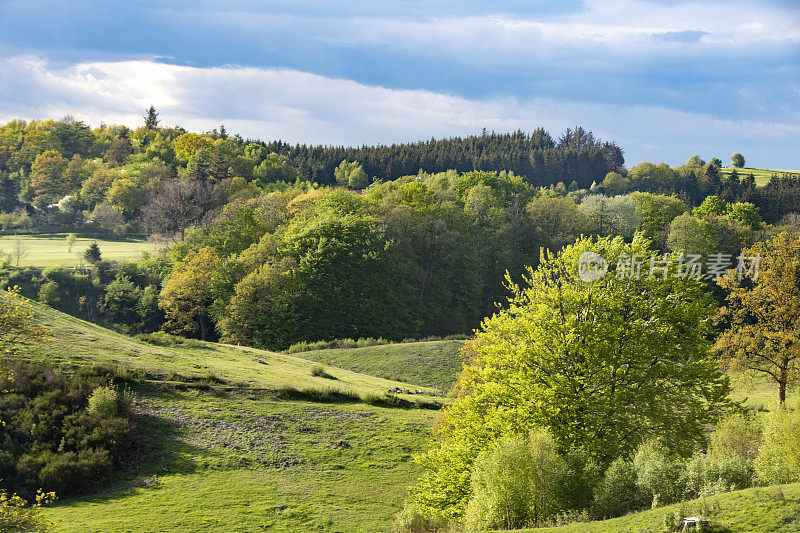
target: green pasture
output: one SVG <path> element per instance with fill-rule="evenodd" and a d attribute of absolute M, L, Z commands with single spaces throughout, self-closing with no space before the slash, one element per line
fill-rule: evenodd
<path fill-rule="evenodd" d="M 764 186 L 771 180 L 773 175 L 777 174 L 780 175 L 787 174 L 796 175 L 800 172 L 792 170 L 762 169 L 747 168 L 722 167 L 721 171 L 723 175 L 730 175 L 732 171 L 736 170 L 741 179 L 750 174 L 753 174 L 755 178 L 757 186 Z"/>
<path fill-rule="evenodd" d="M 658 532 L 665 531 L 663 526 L 665 515 L 678 513 L 685 517 L 698 516 L 706 516 L 713 531 L 718 532 L 742 533 L 793 532 L 800 531 L 800 483 L 753 488 L 721 494 L 673 505 L 661 507 L 608 520 L 576 523 L 561 527 L 518 530 L 518 532 L 579 533 Z"/>
<path fill-rule="evenodd" d="M 13 254 L 17 241 L 21 243 L 24 253 L 20 259 L 19 266 L 47 267 L 52 266 L 73 266 L 82 262 L 82 255 L 86 248 L 93 242 L 97 242 L 100 248 L 102 257 L 109 260 L 136 259 L 142 250 L 153 252 L 157 250 L 157 246 L 144 240 L 123 240 L 117 241 L 89 238 L 79 236 L 69 252 L 66 242 L 66 233 L 61 234 L 23 235 L 0 235 L 0 251 Z M 16 266 L 16 258 L 12 257 L 11 264 Z"/>
<path fill-rule="evenodd" d="M 354 348 L 343 348 L 316 350 L 295 354 L 301 357 L 375 376 L 434 387 L 446 392 L 451 388 L 463 366 L 463 362 L 459 354 L 464 341 L 455 340 L 391 344 Z"/>

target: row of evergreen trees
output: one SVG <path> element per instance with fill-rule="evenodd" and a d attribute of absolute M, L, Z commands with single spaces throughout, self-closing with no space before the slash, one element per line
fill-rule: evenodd
<path fill-rule="evenodd" d="M 424 141 L 414 143 L 355 147 L 290 144 L 280 141 L 265 143 L 258 141 L 270 151 L 286 156 L 291 164 L 297 167 L 304 178 L 324 184 L 332 183 L 335 168 L 344 160 L 359 162 L 369 176 L 386 181 L 421 172 L 433 173 L 453 170 L 464 172 L 475 170 L 494 171 L 509 171 L 526 178 L 529 183 L 536 186 L 575 182 L 579 187 L 588 188 L 592 182 L 601 182 L 606 174 L 624 165 L 623 152 L 615 143 L 597 140 L 592 133 L 579 126 L 574 129 L 568 129 L 557 140 L 541 127 L 528 134 L 520 130 L 513 133 L 489 133 L 485 130 L 479 135 Z"/>

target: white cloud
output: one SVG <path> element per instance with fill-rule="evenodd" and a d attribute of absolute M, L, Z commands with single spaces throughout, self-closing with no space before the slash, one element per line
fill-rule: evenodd
<path fill-rule="evenodd" d="M 248 33 L 268 35 L 279 28 L 299 28 L 301 33 L 328 43 L 349 46 L 366 46 L 398 51 L 444 55 L 458 62 L 479 62 L 485 66 L 492 64 L 518 64 L 520 56 L 544 63 L 550 55 L 560 60 L 599 48 L 632 56 L 639 56 L 657 51 L 668 55 L 697 49 L 694 42 L 666 43 L 652 37 L 665 33 L 696 31 L 704 33 L 698 41 L 709 50 L 749 51 L 754 47 L 797 45 L 800 41 L 800 18 L 795 10 L 752 2 L 703 1 L 672 3 L 656 3 L 639 0 L 588 0 L 582 10 L 542 20 L 535 12 L 528 15 L 501 13 L 502 7 L 494 14 L 478 14 L 466 16 L 437 16 L 406 18 L 394 16 L 348 17 L 252 13 L 207 11 L 194 14 L 200 19 L 214 20 L 223 17 L 227 24 Z"/>
<path fill-rule="evenodd" d="M 151 103 L 157 107 L 164 123 L 181 125 L 192 130 L 208 130 L 224 123 L 229 131 L 249 137 L 311 143 L 337 144 L 386 143 L 477 133 L 484 127 L 498 131 L 529 130 L 542 125 L 554 133 L 579 123 L 622 145 L 630 163 L 646 160 L 680 163 L 693 153 L 724 158 L 735 151 L 743 152 L 752 164 L 773 167 L 800 168 L 795 149 L 800 136 L 800 127 L 788 121 L 780 123 L 734 121 L 658 107 L 592 104 L 536 98 L 526 100 L 510 97 L 475 100 L 431 91 L 389 89 L 292 70 L 237 67 L 200 68 L 172 65 L 148 60 L 67 64 L 54 64 L 40 58 L 17 56 L 0 60 L 0 118 L 57 118 L 69 113 L 94 125 L 115 122 L 135 126 L 141 123 L 141 115 Z"/>

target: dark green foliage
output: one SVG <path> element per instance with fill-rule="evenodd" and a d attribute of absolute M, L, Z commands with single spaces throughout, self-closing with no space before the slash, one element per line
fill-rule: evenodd
<path fill-rule="evenodd" d="M 587 187 L 594 181 L 601 182 L 608 171 L 615 170 L 624 164 L 622 150 L 613 143 L 599 141 L 580 126 L 573 130 L 568 129 L 557 144 L 545 130 L 540 128 L 529 134 L 521 131 L 510 133 L 483 133 L 479 135 L 386 146 L 345 147 L 294 145 L 279 141 L 262 144 L 267 153 L 272 152 L 286 156 L 305 178 L 320 183 L 331 184 L 334 179 L 334 170 L 344 161 L 359 163 L 367 175 L 382 180 L 392 180 L 421 171 L 432 173 L 454 170 L 464 172 L 475 170 L 498 171 L 506 170 L 522 176 L 535 185 L 546 185 L 576 181 L 579 187 Z"/>
<path fill-rule="evenodd" d="M 148 111 L 146 116 L 144 116 L 144 124 L 145 128 L 153 130 L 157 128 L 159 122 L 158 118 L 158 114 L 153 106 L 151 105 Z"/>
<path fill-rule="evenodd" d="M 0 409 L 4 423 L 0 428 L 0 466 L 1 488 L 30 497 L 39 488 L 56 492 L 59 497 L 102 486 L 118 467 L 119 461 L 132 445 L 134 424 L 130 416 L 130 404 L 120 395 L 115 393 L 116 408 L 102 412 L 88 410 L 89 399 L 93 392 L 107 385 L 107 379 L 93 375 L 67 375 L 50 368 L 19 362 L 8 362 L 13 381 L 2 383 L 2 388 L 11 391 L 0 396 Z"/>
<path fill-rule="evenodd" d="M 314 365 L 311 370 L 311 375 L 316 377 L 320 377 L 325 379 L 336 380 L 337 378 L 327 372 L 323 367 L 319 365 Z"/>
<path fill-rule="evenodd" d="M 99 246 L 95 241 L 84 251 L 84 257 L 90 264 L 95 264 L 101 261 L 101 252 Z"/>

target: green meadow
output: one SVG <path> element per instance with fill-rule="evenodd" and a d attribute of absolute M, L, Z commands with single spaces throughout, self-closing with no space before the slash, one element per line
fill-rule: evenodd
<path fill-rule="evenodd" d="M 297 353 L 298 356 L 358 372 L 437 388 L 445 392 L 451 387 L 462 367 L 463 362 L 459 354 L 464 341 L 455 340 L 391 344 L 354 348 L 343 348 L 316 350 Z"/>
<path fill-rule="evenodd" d="M 790 170 L 765 169 L 745 168 L 723 167 L 721 171 L 723 175 L 730 175 L 735 169 L 741 178 L 753 173 L 757 186 L 764 186 L 772 179 L 773 175 L 780 175 L 787 174 L 794 175 L 798 174 L 798 171 Z"/>
<path fill-rule="evenodd" d="M 800 530 L 800 483 L 753 488 L 716 495 L 636 513 L 608 520 L 576 523 L 560 527 L 517 530 L 521 532 L 598 533 L 627 532 L 663 532 L 665 516 L 677 514 L 684 517 L 703 516 L 709 519 L 713 531 L 736 533 L 796 532 Z"/>
<path fill-rule="evenodd" d="M 414 408 L 414 402 L 427 402 L 426 407 L 446 401 L 433 387 L 393 381 L 278 353 L 156 335 L 143 340 L 128 337 L 34 303 L 36 317 L 52 330 L 52 340 L 39 347 L 37 357 L 66 368 L 85 365 L 127 376 L 139 375 L 125 386 L 133 392 L 141 442 L 136 455 L 111 487 L 99 493 L 59 500 L 45 512 L 62 532 L 121 531 L 314 531 L 371 532 L 388 530 L 418 472 L 412 456 L 427 449 L 436 413 L 432 408 Z M 374 404 L 394 387 L 421 389 L 425 394 L 398 394 L 407 401 L 394 407 Z"/>
<path fill-rule="evenodd" d="M 0 235 L 0 251 L 12 254 L 17 242 L 21 242 L 24 253 L 20 259 L 19 266 L 47 267 L 52 266 L 73 266 L 82 262 L 82 254 L 93 241 L 98 243 L 103 258 L 111 260 L 126 260 L 136 259 L 142 251 L 156 252 L 157 247 L 153 244 L 141 239 L 118 240 L 93 239 L 79 235 L 69 252 L 66 241 L 67 233 L 12 235 Z M 11 264 L 16 266 L 16 259 L 12 257 Z"/>

